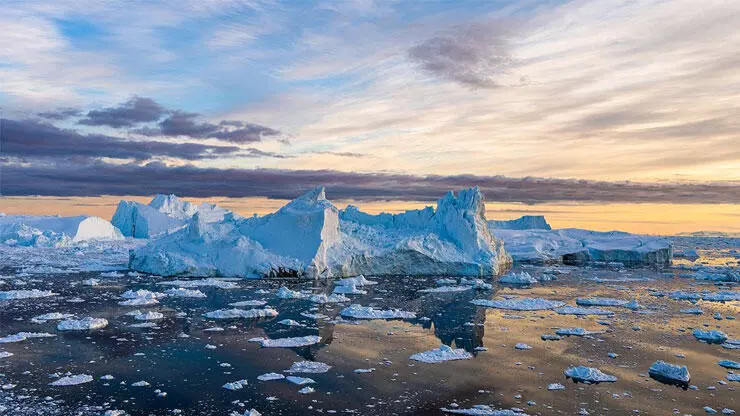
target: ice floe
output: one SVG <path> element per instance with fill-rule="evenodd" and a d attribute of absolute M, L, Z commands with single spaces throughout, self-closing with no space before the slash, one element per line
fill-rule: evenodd
<path fill-rule="evenodd" d="M 427 363 L 437 363 L 456 360 L 465 360 L 473 358 L 472 354 L 461 348 L 454 349 L 447 345 L 441 345 L 439 348 L 414 354 L 410 356 L 411 360 L 419 361 Z"/>
<path fill-rule="evenodd" d="M 166 296 L 189 298 L 205 298 L 206 294 L 201 291 L 196 289 L 178 288 L 172 288 L 165 291 Z"/>
<path fill-rule="evenodd" d="M 690 380 L 691 376 L 688 369 L 685 365 L 676 365 L 659 360 L 654 362 L 649 369 L 649 373 L 650 377 L 662 382 L 670 384 L 682 384 L 687 386 Z"/>
<path fill-rule="evenodd" d="M 348 317 L 358 319 L 412 319 L 416 318 L 416 314 L 413 312 L 404 311 L 396 309 L 390 309 L 386 310 L 378 309 L 368 306 L 363 306 L 358 304 L 354 304 L 341 310 L 340 315 L 344 317 Z"/>
<path fill-rule="evenodd" d="M 329 365 L 321 362 L 309 361 L 302 361 L 298 362 L 294 362 L 291 367 L 284 372 L 293 373 L 326 373 L 332 367 Z"/>
<path fill-rule="evenodd" d="M 445 413 L 456 414 L 471 416 L 528 416 L 526 413 L 509 409 L 495 409 L 487 405 L 476 405 L 472 407 L 464 409 L 458 408 L 441 408 L 440 410 Z"/>
<path fill-rule="evenodd" d="M 55 337 L 56 335 L 48 333 L 26 332 L 20 332 L 15 334 L 6 336 L 4 337 L 0 337 L 0 343 L 10 343 L 21 342 L 31 338 L 42 338 Z"/>
<path fill-rule="evenodd" d="M 718 330 L 712 330 L 706 331 L 697 329 L 692 332 L 694 336 L 697 340 L 715 344 L 720 344 L 724 343 L 727 339 L 727 335 L 723 332 Z"/>
<path fill-rule="evenodd" d="M 60 378 L 53 382 L 49 383 L 49 385 L 54 386 L 70 386 L 82 384 L 87 383 L 93 381 L 93 377 L 91 375 L 83 374 L 77 375 L 71 375 Z"/>
<path fill-rule="evenodd" d="M 549 300 L 541 298 L 515 298 L 511 299 L 493 300 L 479 299 L 473 300 L 470 302 L 476 305 L 485 307 L 510 310 L 527 311 L 548 310 L 563 306 L 565 302 Z"/>
<path fill-rule="evenodd" d="M 221 309 L 209 312 L 203 314 L 204 317 L 211 319 L 250 319 L 270 317 L 274 317 L 278 315 L 278 311 L 272 308 L 269 307 L 261 309 L 251 309 L 247 310 L 235 308 L 229 309 Z"/>
<path fill-rule="evenodd" d="M 108 321 L 104 318 L 99 318 L 87 317 L 80 319 L 67 319 L 63 320 L 58 323 L 57 328 L 60 331 L 79 331 L 100 329 L 104 328 L 108 325 Z"/>
<path fill-rule="evenodd" d="M 57 293 L 47 290 L 30 289 L 32 290 L 20 290 L 0 291 L 0 300 L 12 300 L 27 299 L 49 297 L 59 295 Z"/>
<path fill-rule="evenodd" d="M 613 382 L 617 381 L 617 377 L 603 373 L 603 372 L 596 368 L 581 366 L 577 366 L 575 367 L 570 367 L 564 371 L 565 376 L 572 379 L 577 382 L 592 383 L 609 382 Z"/>
<path fill-rule="evenodd" d="M 271 348 L 287 348 L 307 346 L 316 344 L 321 341 L 321 337 L 313 335 L 298 337 L 291 337 L 272 339 L 260 337 L 249 339 L 249 341 L 259 343 L 262 347 Z"/>

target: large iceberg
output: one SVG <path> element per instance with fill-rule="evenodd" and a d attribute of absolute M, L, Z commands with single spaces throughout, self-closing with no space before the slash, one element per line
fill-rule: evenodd
<path fill-rule="evenodd" d="M 47 216 L 14 215 L 1 215 L 0 220 L 0 242 L 10 245 L 46 247 L 56 247 L 89 240 L 119 240 L 123 238 L 120 231 L 108 221 L 102 218 L 94 216 L 79 216 L 69 217 Z"/>
<path fill-rule="evenodd" d="M 173 194 L 167 195 L 157 194 L 148 205 L 133 201 L 121 200 L 118 205 L 111 222 L 120 229 L 123 235 L 138 238 L 155 238 L 183 228 L 197 212 L 201 220 L 207 222 L 214 222 L 221 221 L 230 211 L 213 204 L 203 203 L 196 205 L 182 200 Z"/>
<path fill-rule="evenodd" d="M 639 235 L 616 231 L 602 232 L 571 228 L 551 230 L 541 229 L 503 229 L 490 225 L 496 237 L 503 240 L 507 251 L 516 262 L 583 264 L 593 262 L 616 262 L 628 265 L 641 265 L 670 266 L 672 259 L 672 243 L 668 240 L 657 236 Z"/>
<path fill-rule="evenodd" d="M 460 191 L 456 196 L 452 191 L 438 201 L 436 209 L 429 207 L 398 214 L 366 214 L 351 206 L 341 211 L 326 199 L 323 187 L 318 187 L 284 206 L 276 212 L 262 217 L 242 218 L 226 213 L 220 221 L 208 221 L 197 211 L 183 229 L 162 237 L 131 253 L 130 267 L 135 270 L 163 275 L 237 276 L 250 277 L 277 276 L 355 276 L 360 274 L 375 275 L 445 275 L 492 276 L 504 271 L 511 262 L 500 241 L 493 236 L 486 221 L 483 195 L 477 187 Z"/>

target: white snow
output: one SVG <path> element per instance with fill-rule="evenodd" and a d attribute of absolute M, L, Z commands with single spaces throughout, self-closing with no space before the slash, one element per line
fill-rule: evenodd
<path fill-rule="evenodd" d="M 75 331 L 92 330 L 104 328 L 108 325 L 108 321 L 103 318 L 99 318 L 88 317 L 77 320 L 75 319 L 66 319 L 59 322 L 57 326 L 57 330 L 64 331 Z"/>
<path fill-rule="evenodd" d="M 567 377 L 574 379 L 572 380 L 588 383 L 611 382 L 617 381 L 617 377 L 606 374 L 596 368 L 581 366 L 576 367 L 571 367 L 565 370 L 564 373 Z"/>
<path fill-rule="evenodd" d="M 262 347 L 271 348 L 287 348 L 307 346 L 316 344 L 321 341 L 321 337 L 313 335 L 308 336 L 280 338 L 274 339 L 263 338 L 261 337 L 249 339 L 250 342 L 258 342 Z"/>
<path fill-rule="evenodd" d="M 235 308 L 229 309 L 221 309 L 205 313 L 203 316 L 210 319 L 251 319 L 267 317 L 274 317 L 278 315 L 278 311 L 272 308 L 268 307 L 263 309 L 251 309 L 247 310 Z"/>
<path fill-rule="evenodd" d="M 62 377 L 48 385 L 55 386 L 69 386 L 82 384 L 87 383 L 93 381 L 93 377 L 91 375 L 83 374 L 73 375 Z"/>
<path fill-rule="evenodd" d="M 368 306 L 366 307 L 358 304 L 354 304 L 343 309 L 339 314 L 344 317 L 349 317 L 357 319 L 412 319 L 416 318 L 416 314 L 413 312 L 404 311 L 396 309 L 390 309 L 386 310 L 378 309 Z"/>
<path fill-rule="evenodd" d="M 541 298 L 516 298 L 512 299 L 494 300 L 479 299 L 473 300 L 470 302 L 476 305 L 485 307 L 510 310 L 527 311 L 548 310 L 563 306 L 565 302 L 549 300 Z"/>
<path fill-rule="evenodd" d="M 446 345 L 441 345 L 439 348 L 414 354 L 410 356 L 411 360 L 419 361 L 427 363 L 437 363 L 456 360 L 465 360 L 473 358 L 472 354 L 461 348 L 454 349 Z"/>
<path fill-rule="evenodd" d="M 309 386 L 305 386 L 307 387 L 302 388 L 299 390 L 298 391 L 299 394 L 310 394 L 315 392 L 315 389 Z"/>
<path fill-rule="evenodd" d="M 32 318 L 31 319 L 32 322 L 41 324 L 51 320 L 59 320 L 66 319 L 70 318 L 74 316 L 73 314 L 68 314 L 55 312 L 39 315 Z"/>
<path fill-rule="evenodd" d="M 438 201 L 436 210 L 429 208 L 398 214 L 368 215 L 351 206 L 341 212 L 325 198 L 323 188 L 317 188 L 285 205 L 277 212 L 261 217 L 239 218 L 226 213 L 220 221 L 208 222 L 195 213 L 183 229 L 161 238 L 133 252 L 130 264 L 133 269 L 161 275 L 210 275 L 250 277 L 275 276 L 338 276 L 415 274 L 420 275 L 494 275 L 511 263 L 500 241 L 493 237 L 486 223 L 483 196 L 477 188 L 460 191 L 457 196 L 451 192 Z"/>

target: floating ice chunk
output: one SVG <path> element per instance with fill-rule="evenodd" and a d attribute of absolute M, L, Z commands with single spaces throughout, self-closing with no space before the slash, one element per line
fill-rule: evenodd
<path fill-rule="evenodd" d="M 687 292 L 678 290 L 668 293 L 668 297 L 675 300 L 699 300 L 703 297 L 700 293 L 694 292 Z"/>
<path fill-rule="evenodd" d="M 54 296 L 59 295 L 51 291 L 45 290 L 32 289 L 30 290 L 20 290 L 0 291 L 0 300 L 15 300 L 35 298 L 40 298 Z"/>
<path fill-rule="evenodd" d="M 307 346 L 316 344 L 321 341 L 321 337 L 313 335 L 308 336 L 271 339 L 265 338 L 253 338 L 248 341 L 253 342 L 258 342 L 262 347 L 271 348 L 287 348 Z"/>
<path fill-rule="evenodd" d="M 298 391 L 299 394 L 310 394 L 316 392 L 314 391 L 316 390 L 309 386 L 305 386 L 307 387 L 302 388 L 299 390 Z"/>
<path fill-rule="evenodd" d="M 565 386 L 559 383 L 552 383 L 547 386 L 548 391 L 561 390 L 565 390 Z"/>
<path fill-rule="evenodd" d="M 364 369 L 360 368 L 362 369 L 354 369 L 353 372 L 356 373 L 360 374 L 367 373 L 371 373 L 375 371 L 375 368 L 370 368 Z"/>
<path fill-rule="evenodd" d="M 192 298 L 204 298 L 207 296 L 201 291 L 196 289 L 176 288 L 172 288 L 165 291 L 165 295 L 173 297 Z"/>
<path fill-rule="evenodd" d="M 141 381 L 135 382 L 131 384 L 131 386 L 136 387 L 146 387 L 150 386 L 150 383 L 146 381 L 142 380 Z"/>
<path fill-rule="evenodd" d="M 20 332 L 15 334 L 6 336 L 4 337 L 0 337 L 0 343 L 10 343 L 21 342 L 26 340 L 30 338 L 40 338 L 53 337 L 57 335 L 46 333 L 22 332 Z"/>
<path fill-rule="evenodd" d="M 418 292 L 425 293 L 450 293 L 466 291 L 472 290 L 474 286 L 463 286 L 460 285 L 456 286 L 442 286 L 434 288 L 430 288 L 418 290 Z"/>
<path fill-rule="evenodd" d="M 119 296 L 122 298 L 127 299 L 132 299 L 144 297 L 160 298 L 165 296 L 165 294 L 158 292 L 154 292 L 147 290 L 143 289 L 135 290 L 128 290 Z"/>
<path fill-rule="evenodd" d="M 51 320 L 59 320 L 66 319 L 70 318 L 74 316 L 73 314 L 68 314 L 56 312 L 49 313 L 40 315 L 31 318 L 31 322 L 41 324 Z"/>
<path fill-rule="evenodd" d="M 379 283 L 377 281 L 373 281 L 366 279 L 364 275 L 358 275 L 358 276 L 347 278 L 341 279 L 336 282 L 337 285 L 341 285 L 354 284 L 357 286 L 362 286 L 375 285 Z"/>
<path fill-rule="evenodd" d="M 528 416 L 527 414 L 517 410 L 507 409 L 495 409 L 487 405 L 476 405 L 468 409 L 450 408 L 441 408 L 440 411 L 447 413 L 474 416 Z"/>
<path fill-rule="evenodd" d="M 528 350 L 533 348 L 529 345 L 525 343 L 517 343 L 514 347 L 515 349 L 522 350 Z"/>
<path fill-rule="evenodd" d="M 239 308 L 242 307 L 262 306 L 268 303 L 266 302 L 268 301 L 260 300 L 247 300 L 243 301 L 240 301 L 231 303 L 228 305 Z"/>
<path fill-rule="evenodd" d="M 296 321 L 291 319 L 284 319 L 280 321 L 277 322 L 280 324 L 288 326 L 305 326 L 299 322 Z"/>
<path fill-rule="evenodd" d="M 740 369 L 740 363 L 736 361 L 730 360 L 722 360 L 718 362 L 718 366 L 719 365 L 725 368 L 734 369 Z"/>
<path fill-rule="evenodd" d="M 332 367 L 329 365 L 324 363 L 311 361 L 301 361 L 299 362 L 294 362 L 289 370 L 285 370 L 285 372 L 292 373 L 325 373 Z"/>
<path fill-rule="evenodd" d="M 274 317 L 278 315 L 278 311 L 272 308 L 268 307 L 263 309 L 251 309 L 247 310 L 235 308 L 229 309 L 221 309 L 205 313 L 203 316 L 210 319 L 252 319 L 268 317 Z"/>
<path fill-rule="evenodd" d="M 290 382 L 297 385 L 312 384 L 316 381 L 310 378 L 297 376 L 288 376 L 284 378 Z"/>
<path fill-rule="evenodd" d="M 15 354 L 8 352 L 4 351 L 0 351 L 0 359 L 7 358 L 12 356 Z"/>
<path fill-rule="evenodd" d="M 693 330 L 693 334 L 697 340 L 706 342 L 711 344 L 715 343 L 717 344 L 721 344 L 727 340 L 727 336 L 723 331 L 714 330 L 704 331 L 699 329 Z"/>
<path fill-rule="evenodd" d="M 263 381 L 268 381 L 284 379 L 286 377 L 282 374 L 276 373 L 266 373 L 257 377 L 258 380 Z"/>
<path fill-rule="evenodd" d="M 721 302 L 740 301 L 740 291 L 720 291 L 722 292 L 708 293 L 704 293 L 701 298 L 706 301 L 717 302 Z"/>
<path fill-rule="evenodd" d="M 344 317 L 349 317 L 357 319 L 415 319 L 417 315 L 413 312 L 409 312 L 396 309 L 390 309 L 386 310 L 376 309 L 370 306 L 366 307 L 358 304 L 354 304 L 343 309 L 339 314 Z"/>
<path fill-rule="evenodd" d="M 302 299 L 306 298 L 311 295 L 309 295 L 298 291 L 294 291 L 282 285 L 278 290 L 275 295 L 278 299 Z"/>
<path fill-rule="evenodd" d="M 649 376 L 661 382 L 672 384 L 677 383 L 687 385 L 691 377 L 687 367 L 684 365 L 676 365 L 665 362 L 659 359 L 658 361 L 654 362 L 649 369 Z"/>
<path fill-rule="evenodd" d="M 723 348 L 728 349 L 740 349 L 740 339 L 727 339 L 722 345 Z"/>
<path fill-rule="evenodd" d="M 499 283 L 509 284 L 516 285 L 527 285 L 534 284 L 539 281 L 528 273 L 523 271 L 518 274 L 513 272 L 503 276 L 499 279 Z"/>
<path fill-rule="evenodd" d="M 161 285 L 174 286 L 184 288 L 212 287 L 222 289 L 235 289 L 239 287 L 232 279 L 218 278 L 205 278 L 207 279 L 183 280 L 164 281 L 157 283 Z"/>
<path fill-rule="evenodd" d="M 100 284 L 100 280 L 99 279 L 91 278 L 90 279 L 86 279 L 82 281 L 82 284 L 86 286 L 90 286 L 92 287 L 97 286 Z"/>
<path fill-rule="evenodd" d="M 343 295 L 339 294 L 332 294 L 328 296 L 325 294 L 315 294 L 317 295 L 312 295 L 308 298 L 311 302 L 320 304 L 335 303 L 347 302 L 351 300 L 351 299 Z"/>
<path fill-rule="evenodd" d="M 578 298 L 575 303 L 580 306 L 604 306 L 619 307 L 627 305 L 628 301 L 620 299 L 601 297 L 594 297 L 590 298 Z"/>
<path fill-rule="evenodd" d="M 572 379 L 577 382 L 592 383 L 609 382 L 613 382 L 617 381 L 617 377 L 603 373 L 599 370 L 600 369 L 582 366 L 575 367 L 570 367 L 564 371 L 565 376 Z"/>
<path fill-rule="evenodd" d="M 560 328 L 555 331 L 557 335 L 566 336 L 583 336 L 601 333 L 600 331 L 589 331 L 583 328 Z"/>
<path fill-rule="evenodd" d="M 513 299 L 493 300 L 480 299 L 472 300 L 471 303 L 481 306 L 500 309 L 524 311 L 549 310 L 565 305 L 564 303 L 559 301 L 554 301 L 541 298 L 517 298 Z"/>
<path fill-rule="evenodd" d="M 154 311 L 147 311 L 149 312 L 139 313 L 134 315 L 134 319 L 141 321 L 157 320 L 162 319 L 165 317 L 162 313 Z"/>
<path fill-rule="evenodd" d="M 57 324 L 57 329 L 61 331 L 79 331 L 100 329 L 104 328 L 108 325 L 108 321 L 103 318 L 99 318 L 88 317 L 77 320 L 75 319 L 67 319 L 62 321 Z"/>
<path fill-rule="evenodd" d="M 117 271 L 111 271 L 109 272 L 105 272 L 100 274 L 101 277 L 116 278 L 122 277 L 125 275 L 124 274 Z"/>
<path fill-rule="evenodd" d="M 332 293 L 339 294 L 345 294 L 360 295 L 367 294 L 367 291 L 358 288 L 358 286 L 355 280 L 352 279 L 341 285 L 336 285 Z"/>
<path fill-rule="evenodd" d="M 118 304 L 122 306 L 145 306 L 159 304 L 158 298 L 150 297 L 142 297 L 138 298 L 129 299 L 124 301 L 120 301 Z"/>
<path fill-rule="evenodd" d="M 606 309 L 593 308 L 575 307 L 568 305 L 554 309 L 555 312 L 562 315 L 577 315 L 581 316 L 594 315 L 598 315 L 605 316 L 612 315 L 615 313 Z"/>
<path fill-rule="evenodd" d="M 225 383 L 222 387 L 228 390 L 237 391 L 235 390 L 240 390 L 249 383 L 248 382 L 248 381 L 244 379 L 236 381 Z"/>
<path fill-rule="evenodd" d="M 461 348 L 457 349 L 454 349 L 446 345 L 441 345 L 439 348 L 411 355 L 409 359 L 429 363 L 437 363 L 456 360 L 465 360 L 473 358 L 472 354 Z"/>
<path fill-rule="evenodd" d="M 72 375 L 61 378 L 49 384 L 49 385 L 54 386 L 69 386 L 82 384 L 87 383 L 93 381 L 93 377 L 91 375 L 83 374 L 77 375 Z"/>
<path fill-rule="evenodd" d="M 489 290 L 493 287 L 491 283 L 487 283 L 482 279 L 470 279 L 462 278 L 460 281 L 460 285 L 465 286 L 470 286 L 476 290 Z"/>
<path fill-rule="evenodd" d="M 158 328 L 157 324 L 153 322 L 140 322 L 142 323 L 137 323 L 129 325 L 130 328 Z"/>
<path fill-rule="evenodd" d="M 740 382 L 740 373 L 735 373 L 731 374 L 728 374 L 726 378 L 727 378 L 728 381 L 731 381 Z"/>
<path fill-rule="evenodd" d="M 681 309 L 679 312 L 683 314 L 686 314 L 699 315 L 703 314 L 703 310 L 699 308 L 688 308 L 686 309 Z"/>

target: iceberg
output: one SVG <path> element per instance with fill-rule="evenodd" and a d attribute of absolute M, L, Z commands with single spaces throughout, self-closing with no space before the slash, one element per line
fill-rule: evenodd
<path fill-rule="evenodd" d="M 496 229 L 515 230 L 528 230 L 532 229 L 547 230 L 551 230 L 551 226 L 547 222 L 544 216 L 536 216 L 526 215 L 517 219 L 511 220 L 492 220 L 488 221 L 489 227 Z"/>
<path fill-rule="evenodd" d="M 516 262 L 531 263 L 560 263 L 578 265 L 596 262 L 618 262 L 629 266 L 650 265 L 662 267 L 670 266 L 673 256 L 672 243 L 668 240 L 660 237 L 634 234 L 616 231 L 602 232 L 571 228 L 551 230 L 543 229 L 502 229 L 488 223 L 495 236 L 503 241 L 507 251 Z"/>
<path fill-rule="evenodd" d="M 287 204 L 274 213 L 259 217 L 242 218 L 226 213 L 220 221 L 209 221 L 197 211 L 182 229 L 152 241 L 131 253 L 129 265 L 133 270 L 167 276 L 183 275 L 255 277 L 332 277 L 402 275 L 494 276 L 503 271 L 512 263 L 501 242 L 489 230 L 485 217 L 484 197 L 477 187 L 460 191 L 457 195 L 451 192 L 438 201 L 436 209 L 429 207 L 398 214 L 364 214 L 352 205 L 340 211 L 325 197 L 324 188 L 318 187 Z M 357 287 L 366 284 L 364 278 L 356 282 Z"/>
<path fill-rule="evenodd" d="M 67 319 L 63 320 L 58 323 L 57 328 L 60 331 L 80 331 L 100 329 L 104 328 L 108 325 L 108 321 L 103 318 L 97 318 L 88 317 L 77 320 L 75 319 Z"/>
<path fill-rule="evenodd" d="M 89 375 L 85 374 L 80 374 L 78 375 L 72 375 L 63 377 L 49 384 L 49 385 L 54 386 L 69 386 L 82 384 L 87 383 L 93 381 L 93 377 Z"/>
<path fill-rule="evenodd" d="M 417 315 L 413 312 L 411 312 L 394 309 L 385 310 L 362 306 L 358 304 L 354 304 L 340 311 L 340 316 L 345 317 L 359 319 L 366 319 L 370 320 L 379 319 L 415 319 Z"/>
<path fill-rule="evenodd" d="M 472 354 L 461 348 L 454 349 L 447 345 L 442 345 L 437 349 L 431 350 L 414 354 L 409 359 L 426 363 L 437 363 L 456 360 L 465 360 L 473 358 Z"/>
<path fill-rule="evenodd" d="M 480 299 L 472 300 L 471 303 L 480 306 L 501 309 L 523 311 L 529 311 L 548 310 L 563 306 L 565 302 L 549 300 L 541 298 L 516 298 L 512 299 L 494 300 Z"/>
<path fill-rule="evenodd" d="M 582 366 L 578 366 L 576 367 L 570 367 L 564 371 L 565 376 L 572 379 L 576 382 L 583 382 L 588 384 L 606 382 L 617 382 L 617 377 L 603 373 L 599 370 L 600 369 Z"/>
<path fill-rule="evenodd" d="M 313 335 L 301 337 L 293 337 L 273 339 L 263 338 L 261 337 L 249 339 L 249 342 L 256 342 L 265 348 L 288 348 L 308 346 L 317 344 L 321 341 L 321 337 Z"/>
<path fill-rule="evenodd" d="M 157 194 L 148 205 L 133 201 L 121 200 L 110 222 L 119 229 L 124 236 L 139 238 L 156 238 L 183 228 L 197 212 L 204 222 L 214 222 L 222 220 L 225 215 L 233 213 L 216 205 L 205 203 L 194 205 L 171 194 L 167 195 Z"/>
<path fill-rule="evenodd" d="M 681 385 L 687 387 L 691 377 L 686 365 L 676 365 L 665 362 L 659 359 L 658 361 L 654 362 L 649 369 L 649 373 L 650 377 L 664 383 Z"/>
<path fill-rule="evenodd" d="M 274 317 L 278 315 L 278 311 L 269 307 L 262 309 L 251 309 L 247 310 L 235 308 L 229 309 L 221 309 L 209 312 L 203 314 L 204 317 L 211 319 L 252 319 L 270 317 Z"/>
<path fill-rule="evenodd" d="M 52 247 L 62 247 L 85 241 L 98 240 L 120 240 L 124 238 L 121 233 L 110 221 L 94 216 L 78 216 L 70 217 L 48 216 L 13 215 L 0 216 L 0 243 L 17 246 Z"/>
<path fill-rule="evenodd" d="M 0 291 L 0 300 L 11 300 L 28 299 L 55 296 L 59 294 L 46 290 L 30 289 L 32 290 L 20 290 Z"/>
<path fill-rule="evenodd" d="M 474 405 L 473 407 L 465 409 L 453 408 L 441 408 L 440 410 L 445 413 L 466 415 L 471 416 L 527 416 L 529 415 L 519 410 L 505 409 L 495 409 L 487 405 Z"/>
<path fill-rule="evenodd" d="M 712 344 L 721 344 L 725 342 L 728 338 L 726 334 L 722 331 L 714 330 L 705 331 L 697 329 L 692 332 L 694 336 L 697 340 Z"/>
<path fill-rule="evenodd" d="M 299 362 L 294 362 L 289 370 L 285 370 L 285 372 L 292 373 L 315 373 L 315 374 L 328 372 L 331 367 L 330 365 L 321 362 L 307 361 L 301 361 Z"/>

